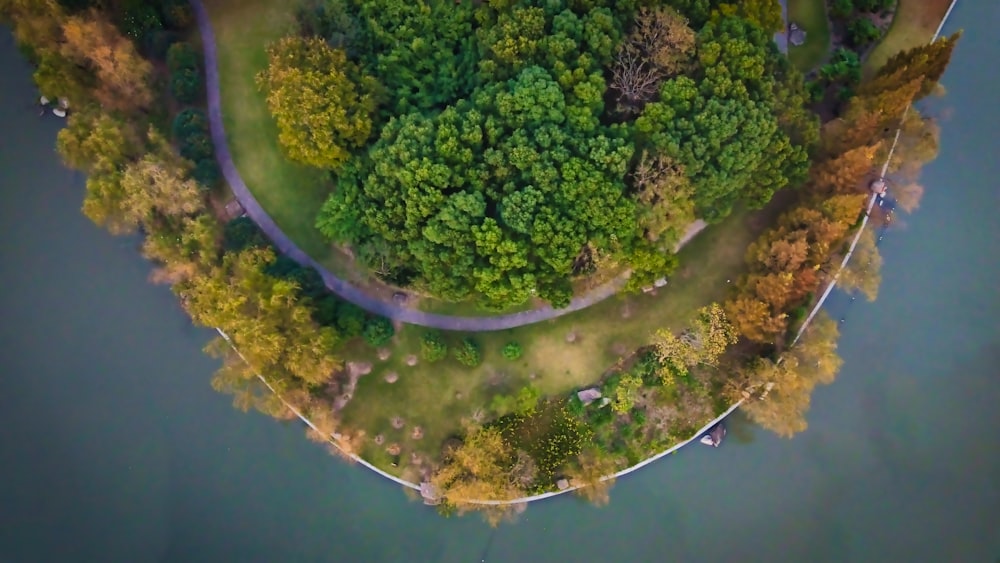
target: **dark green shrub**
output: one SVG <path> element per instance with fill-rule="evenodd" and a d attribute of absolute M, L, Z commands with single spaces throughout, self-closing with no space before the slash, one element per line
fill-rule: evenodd
<path fill-rule="evenodd" d="M 833 0 L 829 5 L 830 15 L 832 18 L 839 19 L 847 19 L 854 13 L 855 9 L 854 0 Z"/>
<path fill-rule="evenodd" d="M 522 356 L 523 352 L 520 344 L 516 342 L 510 342 L 505 345 L 502 350 L 502 354 L 505 359 L 513 361 L 518 359 Z"/>
<path fill-rule="evenodd" d="M 183 104 L 189 104 L 195 102 L 201 94 L 202 86 L 201 76 L 197 70 L 193 69 L 183 69 L 170 74 L 170 88 L 172 96 L 179 102 Z"/>
<path fill-rule="evenodd" d="M 218 185 L 220 178 L 220 171 L 214 158 L 208 158 L 197 161 L 191 175 L 199 183 L 206 188 L 211 189 Z"/>
<path fill-rule="evenodd" d="M 469 338 L 464 338 L 460 345 L 453 349 L 453 355 L 458 362 L 469 367 L 476 367 L 482 362 L 481 358 L 480 347 L 476 342 Z"/>
<path fill-rule="evenodd" d="M 880 38 L 881 32 L 867 17 L 861 17 L 851 22 L 847 27 L 847 33 L 849 42 L 856 47 L 865 47 Z"/>
<path fill-rule="evenodd" d="M 312 314 L 314 321 L 323 326 L 328 326 L 332 327 L 336 326 L 339 303 L 338 299 L 331 294 L 327 294 L 314 302 Z"/>
<path fill-rule="evenodd" d="M 336 325 L 344 338 L 352 338 L 361 335 L 364 329 L 366 320 L 366 312 L 359 307 L 351 303 L 343 302 L 338 308 Z"/>
<path fill-rule="evenodd" d="M 394 335 L 394 328 L 390 320 L 384 317 L 378 316 L 371 316 L 365 323 L 362 335 L 367 343 L 374 347 L 380 347 L 388 343 Z"/>
<path fill-rule="evenodd" d="M 269 242 L 265 235 L 253 221 L 248 217 L 240 217 L 230 221 L 225 225 L 223 233 L 223 243 L 224 247 L 227 251 L 238 252 L 247 248 L 256 247 L 262 248 L 268 246 Z"/>
<path fill-rule="evenodd" d="M 200 67 L 199 62 L 200 58 L 197 52 L 189 42 L 177 42 L 170 46 L 167 52 L 167 67 L 171 74 L 184 70 L 193 70 L 198 71 Z"/>
<path fill-rule="evenodd" d="M 439 361 L 447 357 L 448 348 L 439 331 L 429 331 L 422 336 L 421 343 L 421 355 L 423 359 L 429 362 L 434 362 Z"/>
<path fill-rule="evenodd" d="M 192 134 L 180 141 L 180 152 L 183 157 L 194 162 L 212 158 L 214 154 L 214 149 L 210 137 L 206 134 Z"/>
<path fill-rule="evenodd" d="M 173 122 L 172 131 L 175 138 L 180 141 L 192 135 L 196 134 L 209 135 L 209 126 L 207 117 L 202 110 L 195 108 L 188 108 L 178 113 Z"/>

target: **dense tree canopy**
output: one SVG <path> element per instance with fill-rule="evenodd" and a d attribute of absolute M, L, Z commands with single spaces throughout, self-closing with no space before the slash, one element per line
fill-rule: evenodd
<path fill-rule="evenodd" d="M 359 64 L 384 84 L 388 113 L 375 142 L 353 156 L 339 173 L 337 188 L 321 212 L 316 225 L 331 239 L 354 245 L 358 258 L 377 274 L 399 284 L 411 284 L 451 301 L 473 296 L 496 309 L 525 301 L 535 294 L 561 307 L 570 301 L 570 278 L 595 272 L 599 268 L 626 267 L 636 272 L 634 286 L 668 274 L 673 264 L 673 244 L 695 216 L 715 220 L 726 216 L 738 201 L 763 206 L 776 190 L 804 179 L 807 147 L 816 141 L 816 119 L 802 106 L 807 99 L 801 76 L 782 63 L 768 33 L 743 11 L 712 3 L 713 20 L 697 33 L 674 10 L 552 2 L 539 7 L 527 2 L 460 3 L 429 22 L 439 8 L 381 2 L 361 2 L 359 18 L 346 15 L 343 1 L 313 2 L 301 19 L 304 33 L 338 37 Z M 612 79 L 623 114 L 605 106 L 608 73 Z M 647 104 L 633 125 L 627 115 Z M 410 35 L 426 27 L 434 29 L 415 39 Z M 750 11 L 758 13 L 771 3 L 761 2 Z"/>
<path fill-rule="evenodd" d="M 416 280 L 438 295 L 457 300 L 477 291 L 496 306 L 522 302 L 535 292 L 555 302 L 565 302 L 575 259 L 589 242 L 602 251 L 612 252 L 616 242 L 628 242 L 633 236 L 633 204 L 625 195 L 624 175 L 633 152 L 618 128 L 601 128 L 588 108 L 572 105 L 547 70 L 534 66 L 523 69 L 515 79 L 478 90 L 471 101 L 462 101 L 433 117 L 411 114 L 390 121 L 369 154 L 370 164 L 366 172 L 360 166 L 342 176 L 336 193 L 326 205 L 318 226 L 329 235 L 340 240 L 369 238 L 400 269 L 413 269 Z"/>
<path fill-rule="evenodd" d="M 636 123 L 637 129 L 658 149 L 683 165 L 694 187 L 694 198 L 698 214 L 709 219 L 718 219 L 727 215 L 737 201 L 744 200 L 756 206 L 765 204 L 775 191 L 802 177 L 807 167 L 807 151 L 801 146 L 793 145 L 775 115 L 775 81 L 773 73 L 778 55 L 771 39 L 758 28 L 739 19 L 729 17 L 708 23 L 699 33 L 697 42 L 699 70 L 694 76 L 682 76 L 662 83 L 659 101 L 648 104 Z"/>

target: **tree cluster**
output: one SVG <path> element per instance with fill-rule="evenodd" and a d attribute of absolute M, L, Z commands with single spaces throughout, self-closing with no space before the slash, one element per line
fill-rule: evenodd
<path fill-rule="evenodd" d="M 572 299 L 571 279 L 605 268 L 631 268 L 636 285 L 665 275 L 674 267 L 673 244 L 696 214 L 714 220 L 725 216 L 738 200 L 762 206 L 777 189 L 803 178 L 806 164 L 806 143 L 813 141 L 815 124 L 806 116 L 804 86 L 781 61 L 768 35 L 742 11 L 723 9 L 697 34 L 670 8 L 591 7 L 557 1 L 536 7 L 526 2 L 461 4 L 429 23 L 437 8 L 393 7 L 390 18 L 372 16 L 386 2 L 360 2 L 356 17 L 346 15 L 344 2 L 314 2 L 300 18 L 303 34 L 337 38 L 360 70 L 382 84 L 380 105 L 387 113 L 374 142 L 358 151 L 338 170 L 337 187 L 317 218 L 318 229 L 335 241 L 352 244 L 356 255 L 381 277 L 454 301 L 472 297 L 497 310 L 538 296 L 561 308 Z M 604 104 L 610 92 L 628 109 L 624 123 Z M 421 76 L 435 81 L 414 87 L 420 65 L 431 65 Z M 312 130 L 299 115 L 294 121 L 296 131 Z M 308 69 L 302 61 L 278 66 Z M 412 32 L 434 28 L 415 40 Z M 627 114 L 643 110 L 633 124 Z"/>
<path fill-rule="evenodd" d="M 836 323 L 819 315 L 796 347 L 782 355 L 780 363 L 767 358 L 782 351 L 794 322 L 802 318 L 815 295 L 837 275 L 845 290 L 859 290 L 873 300 L 879 285 L 878 269 L 881 263 L 874 235 L 864 232 L 846 269 L 840 270 L 847 239 L 854 233 L 864 209 L 869 183 L 877 178 L 877 163 L 885 160 L 897 129 L 901 132 L 897 146 L 915 166 L 934 152 L 911 149 L 929 142 L 912 139 L 927 134 L 922 116 L 909 105 L 932 88 L 940 77 L 959 36 L 955 35 L 896 55 L 847 102 L 843 116 L 824 125 L 821 153 L 810 170 L 806 191 L 798 203 L 778 219 L 777 225 L 760 236 L 747 251 L 748 274 L 739 279 L 734 294 L 724 306 L 741 337 L 758 345 L 761 358 L 736 368 L 737 378 L 727 384 L 736 390 L 731 396 L 749 400 L 747 411 L 753 419 L 785 436 L 805 428 L 804 416 L 814 384 L 831 381 L 839 363 L 835 353 Z"/>
<path fill-rule="evenodd" d="M 222 329 L 236 350 L 220 339 L 209 348 L 223 357 L 223 366 L 212 380 L 214 388 L 233 394 L 236 405 L 246 408 L 254 407 L 280 418 L 291 416 L 286 403 L 309 415 L 328 435 L 335 421 L 331 411 L 313 393 L 329 384 L 340 367 L 337 347 L 343 336 L 324 301 L 328 296 L 316 271 L 288 266 L 289 259 L 277 257 L 257 228 L 240 219 L 223 229 L 206 204 L 207 189 L 217 175 L 206 176 L 204 163 L 215 163 L 205 115 L 197 109 L 182 110 L 172 122 L 177 148 L 163 132 L 162 119 L 150 117 L 153 97 L 154 65 L 140 55 L 125 25 L 146 26 L 137 15 L 153 14 L 158 23 L 163 9 L 179 6 L 168 1 L 148 3 L 153 12 L 135 8 L 136 2 L 122 2 L 117 11 L 102 12 L 84 2 L 67 2 L 65 6 L 47 1 L 2 0 L 0 13 L 13 21 L 17 40 L 29 50 L 38 66 L 36 79 L 46 96 L 71 96 L 71 112 L 66 127 L 58 134 L 57 149 L 67 164 L 88 174 L 82 211 L 95 222 L 115 233 L 143 231 L 142 252 L 155 264 L 151 279 L 170 284 L 195 323 Z M 166 66 L 175 77 L 198 67 L 197 56 L 189 47 L 182 45 L 164 52 Z M 257 375 L 264 375 L 275 394 L 262 384 Z M 184 9 L 170 12 L 183 22 Z"/>

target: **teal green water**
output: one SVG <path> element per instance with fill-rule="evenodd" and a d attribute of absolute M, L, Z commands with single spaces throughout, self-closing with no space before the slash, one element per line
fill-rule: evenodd
<path fill-rule="evenodd" d="M 841 348 L 846 363 L 837 382 L 815 394 L 809 430 L 792 440 L 781 440 L 735 419 L 723 448 L 690 447 L 619 482 L 604 509 L 566 497 L 534 504 L 517 523 L 492 530 L 475 518 L 443 519 L 363 469 L 335 460 L 303 438 L 301 427 L 237 412 L 207 384 L 216 363 L 199 351 L 212 335 L 190 325 L 167 289 L 150 285 L 134 239 L 111 238 L 79 214 L 83 178 L 57 165 L 52 143 L 60 122 L 35 115 L 28 71 L 5 32 L 0 40 L 0 209 L 2 285 L 0 296 L 0 562 L 291 561 L 393 562 L 560 561 L 996 561 L 1000 556 L 1000 309 L 1000 187 L 1000 110 L 995 103 L 998 78 L 981 66 L 1000 57 L 1000 6 L 961 0 L 946 31 L 964 27 L 966 32 L 945 81 L 950 93 L 932 111 L 944 117 L 941 157 L 924 171 L 927 191 L 921 211 L 885 235 L 882 296 L 874 304 L 839 299 L 829 305 L 834 315 L 846 318 Z"/>

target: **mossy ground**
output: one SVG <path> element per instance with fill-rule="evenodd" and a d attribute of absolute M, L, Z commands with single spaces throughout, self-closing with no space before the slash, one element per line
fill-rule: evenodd
<path fill-rule="evenodd" d="M 823 63 L 829 53 L 830 39 L 830 28 L 827 16 L 825 0 L 789 0 L 788 9 L 789 21 L 798 24 L 806 33 L 806 42 L 800 46 L 789 45 L 789 59 L 802 72 L 808 72 Z"/>

